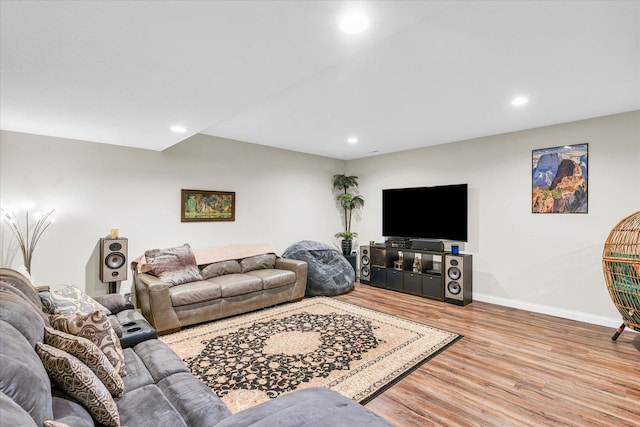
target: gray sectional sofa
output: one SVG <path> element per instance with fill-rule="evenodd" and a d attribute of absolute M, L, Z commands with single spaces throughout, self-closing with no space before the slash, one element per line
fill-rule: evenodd
<path fill-rule="evenodd" d="M 136 305 L 160 335 L 175 332 L 186 326 L 231 316 L 287 302 L 300 300 L 305 296 L 308 268 L 307 263 L 303 261 L 278 257 L 269 245 L 232 245 L 213 248 L 192 249 L 186 244 L 179 247 L 149 251 L 132 262 L 132 267 Z"/>
<path fill-rule="evenodd" d="M 105 397 L 98 399 L 96 408 L 78 398 L 76 383 L 83 379 L 75 371 L 57 378 L 41 354 L 47 334 L 45 330 L 54 318 L 44 312 L 38 290 L 16 273 L 0 269 L 0 389 L 0 424 L 10 426 L 78 427 L 104 425 L 100 420 L 103 401 L 114 399 L 117 422 L 111 417 L 108 425 L 168 427 L 185 426 L 237 427 L 244 426 L 390 426 L 387 422 L 357 403 L 325 388 L 312 388 L 291 393 L 240 412 L 234 415 L 211 390 L 190 373 L 185 365 L 169 347 L 157 339 L 147 330 L 136 336 L 127 338 L 127 326 L 132 319 L 140 320 L 132 309 L 116 296 L 95 299 L 111 311 L 109 322 L 117 324 L 122 320 L 124 343 L 122 350 L 126 375 L 122 376 L 124 388 L 120 397 Z M 101 381 L 92 377 L 95 383 Z"/>

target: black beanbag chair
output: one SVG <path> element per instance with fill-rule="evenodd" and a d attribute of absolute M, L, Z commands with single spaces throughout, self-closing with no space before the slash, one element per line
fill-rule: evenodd
<path fill-rule="evenodd" d="M 355 277 L 355 272 L 353 268 L 346 258 L 335 248 L 323 243 L 307 240 L 303 240 L 292 245 L 286 249 L 282 255 L 283 258 L 287 258 L 306 261 L 308 265 L 308 273 L 306 291 L 306 296 L 333 296 L 351 291 L 354 287 Z"/>

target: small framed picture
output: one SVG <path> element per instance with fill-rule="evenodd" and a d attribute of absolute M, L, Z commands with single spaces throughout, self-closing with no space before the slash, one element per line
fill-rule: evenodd
<path fill-rule="evenodd" d="M 181 192 L 181 222 L 223 221 L 235 221 L 235 192 L 196 190 L 187 190 L 183 189 Z"/>

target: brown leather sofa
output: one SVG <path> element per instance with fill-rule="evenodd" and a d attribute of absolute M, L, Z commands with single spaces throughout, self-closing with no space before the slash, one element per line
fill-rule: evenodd
<path fill-rule="evenodd" d="M 231 316 L 286 302 L 301 300 L 305 296 L 308 266 L 306 262 L 278 257 L 270 246 L 262 245 L 236 245 L 216 248 L 194 249 L 193 251 L 202 279 L 176 285 L 166 282 L 156 275 L 143 256 L 133 261 L 132 267 L 136 306 L 141 309 L 142 313 L 160 334 L 172 333 L 186 326 Z"/>

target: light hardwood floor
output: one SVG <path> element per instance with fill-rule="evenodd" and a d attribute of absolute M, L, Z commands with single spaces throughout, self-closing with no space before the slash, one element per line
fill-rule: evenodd
<path fill-rule="evenodd" d="M 341 300 L 464 335 L 461 339 L 366 405 L 371 410 L 398 426 L 640 426 L 640 334 L 626 329 L 615 343 L 611 339 L 614 329 L 476 301 L 463 307 L 356 283 L 355 291 L 335 297 Z"/>

